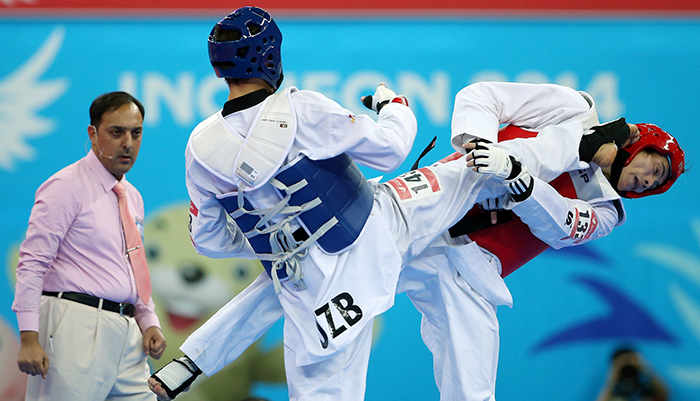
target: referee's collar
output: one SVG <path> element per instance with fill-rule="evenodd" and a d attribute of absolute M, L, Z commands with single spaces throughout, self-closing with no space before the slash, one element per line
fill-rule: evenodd
<path fill-rule="evenodd" d="M 264 101 L 270 94 L 266 89 L 259 89 L 259 90 L 252 92 L 237 98 L 232 99 L 226 102 L 223 107 L 222 114 L 224 117 L 228 115 L 254 106 Z"/>

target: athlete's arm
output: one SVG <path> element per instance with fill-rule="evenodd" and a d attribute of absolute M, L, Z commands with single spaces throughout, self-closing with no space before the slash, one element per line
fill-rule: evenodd
<path fill-rule="evenodd" d="M 463 89 L 456 95 L 452 121 L 452 144 L 455 149 L 463 153 L 462 145 L 475 138 L 483 138 L 493 142 L 498 142 L 498 129 L 503 124 L 511 124 L 537 131 L 549 125 L 558 124 L 573 118 L 582 116 L 594 111 L 591 106 L 581 94 L 568 87 L 551 84 L 531 84 L 500 82 L 483 82 L 470 85 Z"/>
<path fill-rule="evenodd" d="M 549 184 L 534 177 L 534 185 L 532 193 L 528 198 L 520 202 L 506 202 L 506 206 L 519 216 L 524 223 L 528 225 L 533 234 L 553 248 L 558 249 L 569 246 L 580 245 L 608 235 L 618 225 L 624 223 L 624 212 L 619 198 L 610 200 L 597 199 L 588 202 L 578 199 L 570 199 L 561 195 Z"/>
<path fill-rule="evenodd" d="M 303 154 L 313 160 L 329 159 L 345 152 L 359 164 L 384 172 L 391 172 L 401 165 L 411 150 L 417 130 L 416 118 L 410 108 L 401 103 L 389 102 L 381 109 L 376 121 L 366 114 L 355 114 L 317 92 L 301 90 L 292 94 L 299 127 L 294 142 Z"/>
<path fill-rule="evenodd" d="M 535 176 L 546 182 L 550 182 L 564 172 L 590 167 L 587 163 L 580 163 L 578 150 L 583 132 L 581 123 L 577 121 L 570 121 L 564 123 L 548 126 L 540 130 L 536 137 L 528 138 L 518 138 L 500 142 L 493 146 L 504 150 L 518 159 L 521 163 L 527 167 L 531 175 Z M 467 148 L 471 145 L 466 144 Z"/>

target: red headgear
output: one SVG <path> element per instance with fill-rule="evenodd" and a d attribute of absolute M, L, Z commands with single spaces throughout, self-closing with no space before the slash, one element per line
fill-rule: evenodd
<path fill-rule="evenodd" d="M 668 157 L 671 171 L 667 180 L 662 184 L 655 188 L 638 193 L 630 191 L 620 191 L 621 195 L 628 198 L 639 198 L 662 193 L 668 190 L 676 180 L 684 171 L 684 152 L 679 145 L 676 139 L 668 133 L 662 130 L 658 126 L 651 124 L 634 124 L 638 127 L 640 134 L 640 140 L 633 144 L 623 148 L 623 149 L 630 154 L 623 166 L 627 166 L 631 161 L 640 151 L 650 148 Z"/>

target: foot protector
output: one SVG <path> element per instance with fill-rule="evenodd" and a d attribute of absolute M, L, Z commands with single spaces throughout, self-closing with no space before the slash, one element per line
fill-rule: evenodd
<path fill-rule="evenodd" d="M 187 389 L 202 372 L 186 355 L 178 359 L 174 359 L 152 375 L 151 377 L 158 381 L 166 392 L 169 398 L 173 399 L 182 392 Z"/>

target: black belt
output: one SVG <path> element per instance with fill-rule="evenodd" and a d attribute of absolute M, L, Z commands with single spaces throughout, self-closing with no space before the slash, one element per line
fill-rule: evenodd
<path fill-rule="evenodd" d="M 497 220 L 496 224 L 491 223 L 491 215 L 490 211 L 482 211 L 479 213 L 472 215 L 466 215 L 457 223 L 448 230 L 452 238 L 471 233 L 511 221 L 513 219 L 512 214 L 509 210 L 497 210 Z"/>
<path fill-rule="evenodd" d="M 50 296 L 73 301 L 79 303 L 93 307 L 98 308 L 102 300 L 102 307 L 101 309 L 132 317 L 135 317 L 135 309 L 134 305 L 127 303 L 119 303 L 86 294 L 73 292 L 65 292 L 61 293 L 57 292 L 51 292 L 43 291 L 42 295 Z"/>

